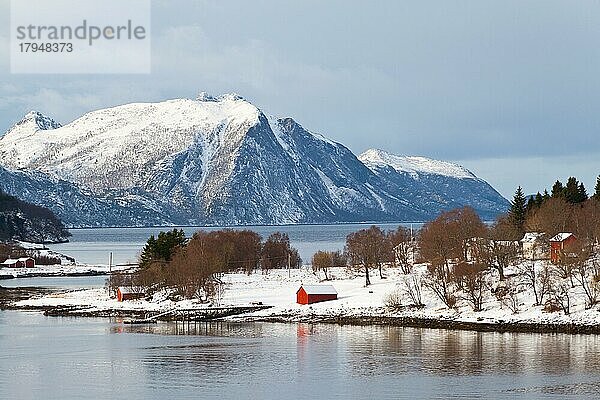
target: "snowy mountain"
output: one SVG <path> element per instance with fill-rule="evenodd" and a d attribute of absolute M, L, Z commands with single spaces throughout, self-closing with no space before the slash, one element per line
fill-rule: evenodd
<path fill-rule="evenodd" d="M 441 210 L 460 205 L 471 205 L 487 219 L 507 209 L 507 202 L 485 182 L 460 166 L 417 157 L 397 157 L 381 151 L 371 150 L 363 154 L 360 160 L 346 147 L 305 129 L 291 118 L 279 119 L 265 115 L 261 110 L 237 95 L 229 94 L 216 98 L 203 94 L 196 100 L 178 99 L 155 103 L 135 103 L 91 112 L 64 126 L 37 112 L 29 113 L 0 139 L 0 185 L 8 192 L 50 208 L 70 226 L 129 226 L 179 224 L 204 225 L 314 223 L 366 221 L 423 220 L 433 217 Z"/>
<path fill-rule="evenodd" d="M 496 190 L 485 181 L 475 176 L 472 172 L 457 164 L 420 157 L 394 155 L 378 149 L 370 149 L 360 155 L 359 159 L 379 177 L 390 185 L 404 191 L 407 197 L 431 214 L 435 215 L 443 211 L 467 205 L 472 206 L 484 219 L 492 219 L 497 215 L 506 211 L 509 206 L 508 201 L 500 196 Z"/>

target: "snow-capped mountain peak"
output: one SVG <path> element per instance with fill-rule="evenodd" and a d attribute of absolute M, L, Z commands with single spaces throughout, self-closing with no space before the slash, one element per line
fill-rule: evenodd
<path fill-rule="evenodd" d="M 50 117 L 38 111 L 33 110 L 22 116 L 24 117 L 5 133 L 7 135 L 11 134 L 13 135 L 23 133 L 29 134 L 34 133 L 40 130 L 50 130 L 60 128 L 62 125 Z"/>
<path fill-rule="evenodd" d="M 29 122 L 35 123 L 40 130 L 47 130 L 60 128 L 62 125 L 50 117 L 45 115 L 38 111 L 32 110 L 23 117 L 23 118 L 17 125 L 21 124 L 25 124 Z"/>
<path fill-rule="evenodd" d="M 133 103 L 89 112 L 63 127 L 39 113 L 30 114 L 0 139 L 0 166 L 7 168 L 0 183 L 12 194 L 50 208 L 72 226 L 168 224 L 205 225 L 308 223 L 371 221 L 425 220 L 444 210 L 463 205 L 471 205 L 485 217 L 492 217 L 505 210 L 508 203 L 486 183 L 458 165 L 417 157 L 400 157 L 378 150 L 371 150 L 362 155 L 360 160 L 346 147 L 308 130 L 292 119 L 268 117 L 256 106 L 236 94 L 216 96 L 201 92 L 196 99 L 176 99 L 153 103 Z"/>
<path fill-rule="evenodd" d="M 405 172 L 417 179 L 420 174 L 427 174 L 438 175 L 460 179 L 478 179 L 475 175 L 465 168 L 457 164 L 449 162 L 436 160 L 424 157 L 414 156 L 403 156 L 392 154 L 383 150 L 377 149 L 369 149 L 359 156 L 360 160 L 371 169 L 385 167 L 390 167 L 399 172 Z"/>

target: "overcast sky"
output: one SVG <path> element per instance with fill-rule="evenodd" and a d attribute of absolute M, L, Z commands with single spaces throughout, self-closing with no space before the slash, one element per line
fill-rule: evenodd
<path fill-rule="evenodd" d="M 550 186 L 555 179 L 574 175 L 583 179 L 591 193 L 600 168 L 600 3 L 596 1 L 376 1 L 196 1 L 154 1 L 152 11 L 152 75 L 10 75 L 8 49 L 9 1 L 0 0 L 0 131 L 4 131 L 29 110 L 36 109 L 66 123 L 89 110 L 135 101 L 154 101 L 179 97 L 194 97 L 201 90 L 214 94 L 237 92 L 270 114 L 293 117 L 305 127 L 345 144 L 357 154 L 374 146 L 397 154 L 418 155 L 459 162 L 489 182 L 508 198 L 520 184 L 528 194 Z"/>

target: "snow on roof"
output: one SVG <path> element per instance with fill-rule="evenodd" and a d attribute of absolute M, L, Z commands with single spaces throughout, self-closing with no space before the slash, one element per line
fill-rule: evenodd
<path fill-rule="evenodd" d="M 540 232 L 526 232 L 521 240 L 521 242 L 526 243 L 533 243 L 540 239 L 544 234 Z"/>
<path fill-rule="evenodd" d="M 121 293 L 122 294 L 133 294 L 142 293 L 142 292 L 141 288 L 133 287 L 125 287 L 121 286 L 117 288 Z"/>
<path fill-rule="evenodd" d="M 9 265 L 17 263 L 20 260 L 14 259 L 10 259 L 10 258 L 1 263 L 4 265 Z"/>
<path fill-rule="evenodd" d="M 301 288 L 305 288 L 304 289 L 307 294 L 337 294 L 337 292 L 333 285 L 301 285 Z"/>
<path fill-rule="evenodd" d="M 33 260 L 32 258 L 28 257 L 21 257 L 23 258 L 19 258 L 18 261 L 24 262 L 29 260 Z"/>
<path fill-rule="evenodd" d="M 555 242 L 561 242 L 565 240 L 571 236 L 573 236 L 573 234 L 572 233 L 568 233 L 562 232 L 564 233 L 558 233 L 557 235 L 550 239 L 550 241 Z"/>

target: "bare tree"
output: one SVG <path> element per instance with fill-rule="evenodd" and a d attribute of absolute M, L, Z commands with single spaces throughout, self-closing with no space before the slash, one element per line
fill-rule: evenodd
<path fill-rule="evenodd" d="M 586 296 L 587 300 L 586 307 L 590 308 L 598 303 L 598 296 L 600 292 L 600 276 L 598 273 L 596 259 L 593 252 L 593 248 L 592 244 L 582 240 L 578 240 L 566 248 L 561 255 L 561 261 L 564 259 L 570 265 L 571 271 L 571 275 L 581 286 Z"/>
<path fill-rule="evenodd" d="M 328 270 L 333 267 L 341 267 L 346 266 L 347 262 L 345 255 L 339 251 L 332 252 L 326 251 L 318 251 L 313 255 L 311 264 L 314 272 L 317 273 L 320 271 L 323 271 L 325 278 L 325 280 L 329 280 Z"/>
<path fill-rule="evenodd" d="M 397 266 L 399 266 L 404 274 L 410 274 L 412 271 L 412 261 L 411 257 L 414 247 L 410 233 L 406 228 L 400 226 L 394 231 L 389 231 L 387 234 L 387 238 L 394 251 L 394 261 Z"/>
<path fill-rule="evenodd" d="M 427 223 L 422 227 L 419 236 L 419 246 L 421 255 L 425 261 L 432 265 L 441 266 L 445 269 L 446 274 L 450 274 L 450 260 L 455 259 L 461 255 L 462 245 L 456 224 L 452 223 L 452 216 L 447 213 L 443 213 L 434 220 Z"/>
<path fill-rule="evenodd" d="M 371 226 L 370 228 L 357 231 L 348 235 L 346 239 L 346 252 L 352 265 L 356 268 L 364 269 L 365 273 L 365 286 L 370 286 L 369 268 L 379 267 L 380 277 L 383 278 L 382 271 L 382 267 L 384 263 L 392 261 L 393 255 L 389 243 L 381 229 L 375 226 Z"/>
<path fill-rule="evenodd" d="M 453 271 L 453 277 L 458 287 L 461 291 L 461 298 L 469 303 L 475 312 L 481 311 L 484 298 L 488 290 L 488 286 L 486 281 L 485 266 L 481 264 L 468 264 L 463 262 L 454 266 Z"/>
<path fill-rule="evenodd" d="M 525 284 L 533 290 L 535 298 L 535 305 L 542 305 L 545 298 L 548 294 L 551 288 L 552 278 L 552 273 L 549 265 L 545 262 L 537 263 L 534 261 L 529 261 L 521 264 L 521 275 L 523 276 Z"/>
<path fill-rule="evenodd" d="M 428 273 L 424 281 L 424 285 L 430 289 L 448 308 L 455 308 L 457 300 L 456 295 L 456 289 L 454 281 L 451 279 L 451 275 L 447 270 L 443 263 L 428 265 Z"/>
<path fill-rule="evenodd" d="M 406 292 L 412 301 L 415 306 L 419 307 L 423 306 L 422 297 L 422 283 L 420 277 L 414 274 L 404 276 L 403 280 Z"/>
<path fill-rule="evenodd" d="M 398 288 L 394 288 L 390 293 L 386 294 L 383 301 L 384 301 L 384 305 L 389 309 L 395 311 L 399 311 L 402 307 L 402 293 Z"/>
<path fill-rule="evenodd" d="M 545 232 L 550 238 L 560 232 L 572 232 L 574 227 L 573 220 L 573 206 L 568 203 L 564 198 L 552 198 L 547 200 L 538 208 L 533 210 L 528 214 L 526 222 L 526 230 L 534 232 Z"/>
<path fill-rule="evenodd" d="M 286 233 L 276 232 L 268 237 L 263 246 L 261 261 L 261 265 L 263 269 L 263 273 L 268 273 L 269 269 L 287 268 L 288 265 L 294 268 L 298 267 L 301 262 L 298 252 L 295 248 L 291 247 L 289 238 Z"/>
<path fill-rule="evenodd" d="M 554 303 L 558 304 L 563 311 L 565 315 L 570 315 L 570 307 L 571 301 L 569 293 L 569 286 L 563 283 L 558 284 L 553 286 L 550 291 L 551 299 Z"/>
<path fill-rule="evenodd" d="M 501 303 L 501 305 L 506 305 L 513 314 L 517 314 L 519 311 L 519 306 L 520 302 L 519 297 L 519 289 L 518 284 L 515 278 L 511 278 L 504 281 L 504 285 L 496 289 L 495 295 Z"/>
<path fill-rule="evenodd" d="M 487 249 L 483 252 L 485 255 L 485 262 L 498 271 L 500 281 L 505 281 L 505 269 L 513 264 L 518 260 L 519 248 L 515 238 L 518 234 L 517 230 L 507 217 L 499 218 L 489 232 L 490 239 L 487 243 Z"/>

